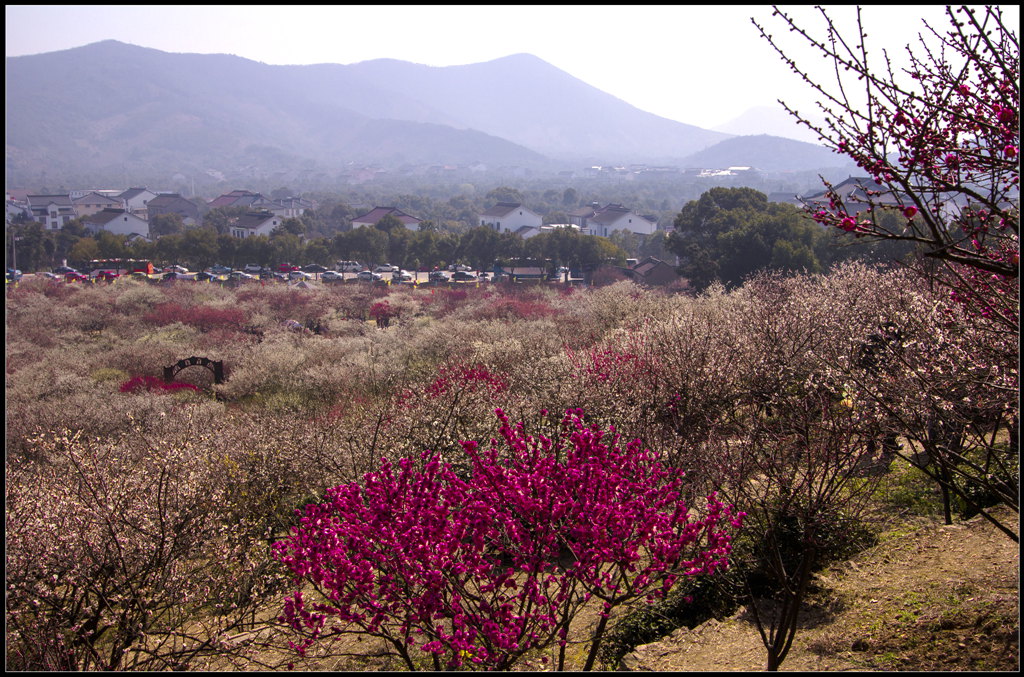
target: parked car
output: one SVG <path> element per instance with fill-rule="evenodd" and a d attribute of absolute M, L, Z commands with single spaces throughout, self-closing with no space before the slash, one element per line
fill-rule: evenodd
<path fill-rule="evenodd" d="M 194 279 L 198 281 L 219 280 L 222 278 L 212 272 L 208 271 L 204 271 L 196 274 Z"/>
<path fill-rule="evenodd" d="M 300 270 L 293 270 L 288 274 L 288 278 L 293 281 L 298 280 L 310 280 L 314 277 L 310 274 Z"/>
<path fill-rule="evenodd" d="M 356 261 L 345 260 L 336 262 L 336 270 L 340 272 L 358 272 L 362 271 L 364 267 Z"/>
<path fill-rule="evenodd" d="M 280 263 L 276 271 L 287 275 L 290 272 L 299 270 L 299 267 L 288 263 Z"/>
<path fill-rule="evenodd" d="M 391 281 L 397 283 L 407 282 L 411 282 L 415 279 L 412 273 L 406 270 L 399 270 L 392 273 Z"/>
<path fill-rule="evenodd" d="M 229 267 L 220 265 L 213 265 L 207 271 L 217 276 L 230 274 L 233 270 Z M 246 270 L 246 272 L 252 272 L 254 271 Z M 253 265 L 252 263 L 247 265 Z"/>
<path fill-rule="evenodd" d="M 59 275 L 66 275 L 67 273 L 80 272 L 77 269 L 67 266 L 59 266 L 54 268 L 52 272 Z"/>
<path fill-rule="evenodd" d="M 373 272 L 378 273 L 392 273 L 399 270 L 399 268 L 390 264 L 385 263 L 377 266 L 373 269 Z"/>
<path fill-rule="evenodd" d="M 448 266 L 448 270 L 456 272 L 463 271 L 468 272 L 473 270 L 470 266 L 463 264 L 452 264 Z"/>
<path fill-rule="evenodd" d="M 142 271 L 135 271 L 130 274 L 130 277 L 134 279 L 143 280 L 147 281 L 151 279 L 149 275 Z"/>
<path fill-rule="evenodd" d="M 428 275 L 428 280 L 432 282 L 446 282 L 450 279 L 448 274 L 443 271 L 436 270 L 432 271 Z"/>
<path fill-rule="evenodd" d="M 164 280 L 185 280 L 194 279 L 194 277 L 187 273 L 180 272 L 173 270 L 165 269 L 166 272 L 163 273 L 162 278 Z"/>
<path fill-rule="evenodd" d="M 188 269 L 180 265 L 175 264 L 164 268 L 164 272 L 186 273 L 190 271 Z"/>
<path fill-rule="evenodd" d="M 238 270 L 231 272 L 228 276 L 229 280 L 238 281 L 244 281 L 256 279 L 254 276 L 244 271 Z"/>
<path fill-rule="evenodd" d="M 268 269 L 264 269 L 258 276 L 260 280 L 270 280 L 287 279 L 286 276 Z"/>
<path fill-rule="evenodd" d="M 383 280 L 383 278 L 381 274 L 367 270 L 361 271 L 356 275 L 358 280 L 375 282 Z"/>
<path fill-rule="evenodd" d="M 120 274 L 114 271 L 108 270 L 102 270 L 97 273 L 96 279 L 106 281 L 112 281 L 120 277 Z"/>
<path fill-rule="evenodd" d="M 52 272 L 43 272 L 42 276 L 50 280 L 58 280 L 62 279 L 62 275 Z"/>
<path fill-rule="evenodd" d="M 65 276 L 65 281 L 70 283 L 71 282 L 90 282 L 90 277 L 82 273 L 75 271 L 77 272 L 67 273 Z"/>
<path fill-rule="evenodd" d="M 344 280 L 344 276 L 341 272 L 333 271 L 328 270 L 320 275 L 321 281 L 326 282 L 338 282 Z"/>
<path fill-rule="evenodd" d="M 16 282 L 22 278 L 23 274 L 21 270 L 10 268 L 6 268 L 7 281 Z"/>
<path fill-rule="evenodd" d="M 465 282 L 472 281 L 476 281 L 479 279 L 474 273 L 460 270 L 455 272 L 454 272 L 451 279 L 454 281 Z"/>
<path fill-rule="evenodd" d="M 261 265 L 253 263 L 248 263 L 243 267 L 243 271 L 250 274 L 259 274 L 263 269 Z"/>

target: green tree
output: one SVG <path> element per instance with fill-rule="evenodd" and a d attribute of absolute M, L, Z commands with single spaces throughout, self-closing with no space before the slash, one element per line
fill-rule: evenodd
<path fill-rule="evenodd" d="M 150 236 L 154 238 L 165 235 L 184 232 L 185 228 L 181 215 L 176 213 L 167 213 L 152 216 L 149 220 Z"/>
<path fill-rule="evenodd" d="M 388 237 L 387 233 L 376 228 L 361 227 L 347 233 L 349 256 L 353 259 L 365 262 L 382 262 L 387 255 Z"/>
<path fill-rule="evenodd" d="M 276 228 L 269 239 L 273 254 L 272 258 L 277 261 L 297 263 L 301 258 L 303 247 L 302 242 L 298 235 L 285 231 L 281 231 Z"/>
<path fill-rule="evenodd" d="M 187 261 L 190 268 L 201 270 L 206 268 L 217 262 L 219 251 L 217 238 L 219 233 L 213 228 L 209 227 L 200 227 L 186 230 L 181 236 L 180 253 L 182 260 Z"/>
<path fill-rule="evenodd" d="M 290 217 L 283 220 L 279 226 L 275 228 L 271 235 L 272 238 L 276 232 L 289 233 L 298 236 L 303 236 L 306 231 L 306 224 L 298 218 Z"/>
<path fill-rule="evenodd" d="M 407 262 L 410 255 L 410 246 L 412 239 L 412 231 L 402 227 L 391 230 L 388 234 L 387 259 L 394 265 L 398 265 L 402 267 L 408 267 Z"/>
<path fill-rule="evenodd" d="M 168 265 L 183 260 L 184 244 L 184 234 L 174 234 L 161 237 L 155 242 L 155 258 L 161 265 Z"/>
<path fill-rule="evenodd" d="M 239 257 L 238 252 L 244 240 L 250 238 L 238 238 L 234 236 L 226 234 L 221 234 L 217 236 L 217 244 L 218 252 L 216 261 L 222 265 L 227 265 L 233 268 L 237 268 L 246 262 L 239 261 Z"/>
<path fill-rule="evenodd" d="M 244 207 L 217 207 L 209 211 L 203 218 L 203 225 L 214 229 L 218 234 L 228 234 L 231 221 L 243 215 L 249 211 Z"/>
<path fill-rule="evenodd" d="M 233 265 L 248 263 L 256 263 L 263 266 L 270 265 L 273 261 L 273 248 L 268 237 L 264 235 L 256 235 L 239 240 L 236 251 L 237 258 Z"/>
<path fill-rule="evenodd" d="M 388 234 L 400 229 L 405 229 L 405 225 L 395 216 L 392 214 L 387 214 L 378 221 L 373 227 Z"/>
<path fill-rule="evenodd" d="M 751 274 L 762 269 L 819 272 L 832 262 L 831 236 L 793 205 L 769 202 L 764 194 L 751 188 L 734 188 L 716 187 L 705 192 L 698 200 L 689 202 L 675 219 L 675 229 L 665 243 L 668 250 L 681 258 L 680 273 L 700 290 L 717 280 L 729 286 L 739 285 Z"/>
<path fill-rule="evenodd" d="M 124 236 L 115 234 L 105 230 L 101 230 L 97 232 L 95 237 L 99 248 L 99 258 L 124 258 L 128 257 L 128 251 L 124 243 Z"/>
<path fill-rule="evenodd" d="M 307 242 L 303 253 L 303 260 L 308 263 L 315 263 L 329 267 L 333 264 L 329 242 L 324 238 L 317 238 L 317 239 Z"/>
<path fill-rule="evenodd" d="M 92 260 L 100 258 L 99 246 L 95 239 L 90 237 L 86 237 L 78 240 L 71 248 L 68 254 L 69 263 L 75 266 L 80 266 Z"/>
<path fill-rule="evenodd" d="M 485 196 L 485 202 L 510 202 L 521 203 L 525 201 L 522 194 L 518 189 L 505 186 L 499 186 L 488 192 Z"/>
<path fill-rule="evenodd" d="M 500 235 L 491 228 L 478 226 L 467 231 L 461 238 L 461 251 L 467 262 L 478 270 L 489 270 L 499 255 Z"/>

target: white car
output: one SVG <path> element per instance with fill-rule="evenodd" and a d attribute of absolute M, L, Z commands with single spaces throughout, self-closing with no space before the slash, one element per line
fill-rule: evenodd
<path fill-rule="evenodd" d="M 299 270 L 289 272 L 289 279 L 294 281 L 295 280 L 311 280 L 313 276 L 300 270 Z"/>
<path fill-rule="evenodd" d="M 378 273 L 367 270 L 361 271 L 357 274 L 357 279 L 363 281 L 369 281 L 373 282 L 380 281 L 384 278 Z"/>
<path fill-rule="evenodd" d="M 321 281 L 326 282 L 335 282 L 344 280 L 344 275 L 340 272 L 328 270 L 320 275 Z"/>
<path fill-rule="evenodd" d="M 250 274 L 258 274 L 262 271 L 262 267 L 258 264 L 252 263 L 248 263 L 243 267 L 243 271 Z"/>
<path fill-rule="evenodd" d="M 399 271 L 399 267 L 384 263 L 377 266 L 373 269 L 373 272 L 382 274 L 385 273 L 393 273 Z"/>
<path fill-rule="evenodd" d="M 338 261 L 336 264 L 336 270 L 343 273 L 346 272 L 358 272 L 362 271 L 364 267 L 356 261 Z"/>
<path fill-rule="evenodd" d="M 415 279 L 411 272 L 404 270 L 399 270 L 392 273 L 392 282 L 411 282 Z"/>

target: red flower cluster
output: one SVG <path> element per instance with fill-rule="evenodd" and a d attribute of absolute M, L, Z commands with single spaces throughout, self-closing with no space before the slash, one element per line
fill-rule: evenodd
<path fill-rule="evenodd" d="M 171 392 L 185 390 L 190 390 L 198 392 L 201 389 L 193 384 L 178 382 L 167 382 L 157 377 L 151 376 L 136 376 L 121 384 L 119 390 L 123 393 L 135 393 L 143 391 L 156 392 Z"/>
<path fill-rule="evenodd" d="M 566 412 L 559 441 L 529 436 L 497 409 L 502 443 L 483 451 L 474 441 L 462 444 L 473 466 L 469 478 L 460 478 L 429 451 L 418 460 L 384 461 L 380 471 L 367 474 L 362 482 L 331 488 L 323 504 L 309 505 L 291 537 L 275 545 L 276 556 L 294 575 L 296 584 L 309 581 L 324 601 L 310 603 L 300 591 L 287 598 L 280 619 L 307 638 L 293 648 L 302 653 L 325 633 L 338 633 L 351 626 L 386 638 L 413 670 L 415 650 L 431 654 L 435 669 L 459 667 L 468 662 L 483 668 L 507 670 L 526 652 L 554 641 L 564 644 L 568 625 L 589 598 L 603 599 L 605 612 L 632 599 L 664 595 L 679 576 L 707 574 L 727 566 L 732 530 L 741 527 L 742 517 L 710 495 L 703 518 L 693 517 L 681 497 L 682 476 L 671 474 L 637 441 L 622 445 L 616 434 L 583 425 L 578 411 Z"/>

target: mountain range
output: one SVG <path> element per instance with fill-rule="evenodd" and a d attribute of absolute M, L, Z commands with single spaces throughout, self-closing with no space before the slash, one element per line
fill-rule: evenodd
<path fill-rule="evenodd" d="M 528 168 L 540 171 L 579 167 L 583 164 L 724 164 L 716 159 L 716 144 L 724 143 L 725 165 L 758 165 L 761 157 L 767 169 L 801 170 L 844 164 L 823 147 L 777 137 L 737 137 L 652 115 L 581 81 L 532 55 L 518 54 L 479 64 L 435 68 L 386 58 L 358 63 L 278 66 L 222 54 L 175 54 L 109 40 L 67 50 L 6 59 L 6 168 L 9 185 L 75 180 L 79 176 L 194 174 L 212 169 L 226 176 L 280 171 L 333 172 L 367 164 L 390 168 L 429 164 Z"/>

